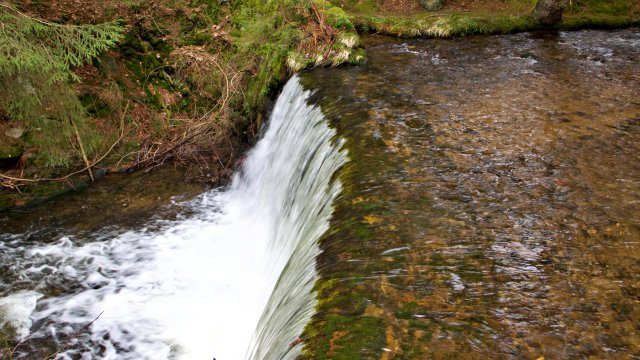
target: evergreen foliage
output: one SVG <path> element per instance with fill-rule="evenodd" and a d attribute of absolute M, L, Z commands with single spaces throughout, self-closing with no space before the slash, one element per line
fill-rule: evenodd
<path fill-rule="evenodd" d="M 39 148 L 38 155 L 49 166 L 68 165 L 77 151 L 74 145 L 75 138 L 71 135 L 75 124 L 83 138 L 89 138 L 85 147 L 88 152 L 95 149 L 99 139 L 91 139 L 90 125 L 86 120 L 84 110 L 72 86 L 72 82 L 80 79 L 71 69 L 83 64 L 105 50 L 116 45 L 123 33 L 123 28 L 115 22 L 95 25 L 68 25 L 51 23 L 28 16 L 9 4 L 0 3 L 0 82 L 4 85 L 0 89 L 0 108 L 10 119 L 22 122 L 27 131 L 25 138 L 28 146 Z"/>

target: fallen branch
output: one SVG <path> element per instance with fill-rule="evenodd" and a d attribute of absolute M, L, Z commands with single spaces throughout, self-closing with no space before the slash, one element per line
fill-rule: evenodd
<path fill-rule="evenodd" d="M 66 342 L 62 348 L 54 353 L 47 356 L 42 359 L 43 360 L 48 360 L 53 359 L 63 351 L 67 349 L 71 344 L 71 341 L 77 337 L 81 332 L 87 329 L 94 323 L 103 315 L 104 311 L 103 311 L 93 320 L 81 328 L 76 331 L 72 334 L 71 333 L 70 339 Z"/>
<path fill-rule="evenodd" d="M 108 156 L 115 147 L 121 141 L 125 134 L 124 131 L 121 131 L 120 135 L 116 141 L 111 145 L 107 152 L 91 163 L 88 163 L 88 159 L 86 159 L 87 165 L 83 168 L 79 170 L 73 172 L 61 177 L 55 178 L 46 178 L 32 179 L 19 177 L 15 177 L 8 175 L 0 173 L 0 179 L 8 180 L 11 182 L 15 182 L 34 183 L 43 182 L 64 181 L 68 179 L 73 176 L 77 175 L 81 173 L 89 170 L 94 167 Z M 121 124 L 123 124 L 129 104 L 128 102 L 122 115 Z M 3 184 L 3 186 L 10 187 L 14 187 L 17 185 L 8 183 L 7 185 Z"/>
<path fill-rule="evenodd" d="M 192 119 L 183 121 L 181 125 L 166 132 L 157 140 L 146 139 L 134 160 L 124 171 L 130 171 L 164 163 L 171 158 L 182 162 L 190 160 L 199 165 L 203 163 L 202 158 L 197 157 L 203 153 L 202 148 L 207 145 L 218 156 L 215 147 L 225 141 L 232 125 L 230 121 L 230 105 L 233 95 L 240 92 L 244 71 L 235 69 L 231 64 L 222 60 L 216 55 L 208 53 L 203 47 L 187 46 L 176 50 L 171 54 L 178 59 L 178 73 L 187 79 L 193 74 L 210 73 L 209 77 L 206 77 L 194 86 L 195 90 L 206 93 L 202 96 L 210 96 L 207 86 L 219 84 L 220 96 L 215 99 L 214 105 L 199 116 Z M 212 68 L 218 70 L 212 72 Z M 225 167 L 222 162 L 221 166 Z"/>

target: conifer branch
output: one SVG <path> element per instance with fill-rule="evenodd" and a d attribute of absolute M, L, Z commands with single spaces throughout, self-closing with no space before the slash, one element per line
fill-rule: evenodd
<path fill-rule="evenodd" d="M 32 138 L 33 145 L 39 149 L 38 156 L 51 166 L 69 165 L 70 159 L 73 155 L 82 156 L 85 165 L 89 165 L 87 153 L 93 149 L 91 141 L 84 141 L 93 137 L 88 126 L 85 111 L 70 82 L 81 80 L 72 69 L 84 64 L 104 51 L 116 45 L 123 36 L 124 28 L 115 21 L 101 24 L 76 25 L 58 24 L 33 17 L 20 11 L 17 7 L 0 0 L 0 81 L 3 85 L 0 89 L 0 109 L 13 120 L 19 121 L 36 136 Z M 73 145 L 74 135 L 80 147 L 76 150 Z"/>

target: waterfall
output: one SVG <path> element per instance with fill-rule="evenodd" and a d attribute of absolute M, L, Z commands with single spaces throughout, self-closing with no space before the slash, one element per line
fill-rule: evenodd
<path fill-rule="evenodd" d="M 333 202 L 341 190 L 340 182 L 332 180 L 333 175 L 347 160 L 333 129 L 329 128 L 319 109 L 307 104 L 309 93 L 303 89 L 296 76 L 286 84 L 276 104 L 264 136 L 252 151 L 226 191 L 211 191 L 184 205 L 189 214 L 175 221 L 159 221 L 139 229 L 122 233 L 98 232 L 89 240 L 63 234 L 52 243 L 35 245 L 24 242 L 20 234 L 0 235 L 0 265 L 10 264 L 22 277 L 20 294 L 28 294 L 37 304 L 28 319 L 34 323 L 32 338 L 52 339 L 64 350 L 57 358 L 116 359 L 292 359 L 301 353 L 302 344 L 290 346 L 298 337 L 314 312 L 315 300 L 312 288 L 316 278 L 315 260 L 320 251 L 317 240 L 327 230 Z M 74 288 L 59 295 L 40 296 L 50 287 L 65 284 Z M 17 352 L 13 358 L 30 358 Z M 7 300 L 19 292 L 4 294 Z M 21 324 L 32 324 L 23 318 Z"/>
<path fill-rule="evenodd" d="M 339 151 L 340 145 L 331 143 L 336 132 L 329 128 L 320 110 L 306 104 L 309 93 L 302 90 L 296 76 L 285 87 L 276 105 L 271 118 L 270 128 L 249 157 L 243 172 L 234 182 L 236 192 L 258 200 L 257 206 L 273 221 L 270 238 L 270 251 L 284 266 L 264 310 L 252 339 L 247 358 L 252 360 L 273 359 L 295 359 L 303 344 L 289 346 L 296 340 L 313 314 L 315 306 L 315 295 L 311 292 L 317 276 L 315 265 L 315 260 L 320 251 L 317 241 L 328 228 L 333 202 L 341 190 L 339 182 L 331 182 L 332 175 L 346 162 L 346 155 Z"/>

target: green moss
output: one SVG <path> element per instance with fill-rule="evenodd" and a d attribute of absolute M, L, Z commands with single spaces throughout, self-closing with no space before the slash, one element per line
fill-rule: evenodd
<path fill-rule="evenodd" d="M 157 79 L 163 80 L 160 72 L 156 71 L 166 66 L 170 54 L 173 49 L 172 45 L 163 39 L 163 32 L 159 29 L 154 29 L 150 30 L 137 27 L 129 31 L 125 36 L 125 40 L 121 46 L 120 49 L 125 59 L 125 64 L 128 69 L 135 74 L 136 79 L 142 82 L 152 82 Z"/>
<path fill-rule="evenodd" d="M 207 44 L 210 43 L 213 39 L 210 34 L 204 33 L 195 33 L 188 36 L 181 40 L 181 41 L 178 46 L 202 46 Z"/>
<path fill-rule="evenodd" d="M 410 320 L 409 321 L 409 326 L 414 330 L 418 329 L 419 330 L 429 331 L 432 335 L 433 326 L 432 324 L 424 320 L 412 319 Z"/>
<path fill-rule="evenodd" d="M 311 20 L 313 16 L 309 2 L 302 0 L 293 0 L 289 2 L 266 2 L 254 0 L 237 0 L 233 6 L 233 36 L 237 51 L 234 62 L 254 73 L 248 81 L 243 111 L 243 118 L 255 118 L 262 110 L 268 98 L 278 90 L 290 74 L 315 66 L 338 65 L 345 63 L 360 63 L 364 62 L 363 50 L 355 53 L 344 45 L 339 49 L 333 49 L 330 44 L 318 43 L 311 49 L 300 50 L 300 44 L 306 39 L 301 26 Z M 316 7 L 326 18 L 328 23 L 335 28 L 344 31 L 353 29 L 353 25 L 344 11 L 323 0 L 314 0 Z M 346 39 L 347 35 L 337 34 L 342 39 Z M 351 46 L 355 48 L 357 40 Z"/>
<path fill-rule="evenodd" d="M 327 22 L 334 28 L 348 31 L 354 30 L 354 26 L 350 18 L 342 8 L 333 5 L 327 1 L 323 0 L 314 0 L 318 7 L 323 13 L 327 18 Z"/>
<path fill-rule="evenodd" d="M 348 9 L 348 13 L 366 14 L 370 14 L 378 12 L 377 0 L 332 0 L 331 2 L 333 5 L 342 7 L 344 9 Z"/>
<path fill-rule="evenodd" d="M 631 8 L 631 6 L 628 0 L 609 0 L 605 1 L 599 0 L 575 0 L 565 9 L 566 13 L 577 13 L 581 12 L 593 14 L 608 15 L 628 15 Z"/>
<path fill-rule="evenodd" d="M 416 312 L 418 305 L 416 302 L 411 302 L 404 304 L 402 308 L 397 310 L 396 309 L 395 315 L 397 318 L 404 319 L 411 319 Z"/>
<path fill-rule="evenodd" d="M 358 30 L 366 32 L 373 32 L 391 36 L 407 38 L 414 37 L 430 37 L 441 38 L 462 36 L 476 34 L 503 34 L 534 30 L 540 27 L 531 16 L 533 5 L 530 1 L 515 1 L 507 8 L 502 10 L 489 12 L 462 12 L 455 10 L 445 10 L 431 16 L 427 13 L 407 14 L 398 13 L 381 15 L 373 6 L 364 11 L 354 3 L 362 2 L 347 2 L 346 9 L 355 16 L 351 18 Z M 616 28 L 630 26 L 638 22 L 638 11 L 634 14 L 630 0 L 601 1 L 597 0 L 576 0 L 565 10 L 564 21 L 557 28 L 571 30 L 585 28 Z"/>
<path fill-rule="evenodd" d="M 80 96 L 80 100 L 88 115 L 95 117 L 103 117 L 108 115 L 112 110 L 107 103 L 96 94 L 89 93 L 85 93 Z"/>
<path fill-rule="evenodd" d="M 72 189 L 68 184 L 57 182 L 41 182 L 37 183 L 32 183 L 20 188 L 22 193 L 19 194 L 13 191 L 5 190 L 0 189 L 0 211 L 2 211 L 15 206 L 35 206 L 50 198 L 66 192 Z M 76 179 L 73 183 L 73 188 L 78 188 L 86 186 L 86 182 L 80 179 Z M 42 176 L 52 175 L 56 175 L 55 173 L 47 172 L 46 170 L 41 172 Z"/>
<path fill-rule="evenodd" d="M 24 143 L 23 139 L 15 139 L 8 137 L 1 133 L 0 134 L 3 138 L 0 144 L 0 158 L 15 158 L 21 155 L 24 149 Z"/>
<path fill-rule="evenodd" d="M 189 7 L 196 10 L 190 10 L 188 15 L 184 10 L 177 10 L 177 17 L 180 23 L 180 30 L 178 42 L 178 46 L 203 46 L 211 43 L 214 40 L 210 34 L 210 28 L 218 23 L 222 8 L 220 2 L 213 0 L 190 0 Z"/>
<path fill-rule="evenodd" d="M 591 16 L 581 15 L 575 16 L 565 16 L 561 26 L 562 29 L 571 30 L 576 30 L 588 28 L 603 29 L 612 29 L 626 27 L 634 25 L 634 20 L 628 17 L 604 15 L 593 15 Z"/>
<path fill-rule="evenodd" d="M 371 16 L 361 17 L 355 20 L 357 26 L 361 31 L 374 32 L 401 38 L 423 37 L 444 38 L 480 34 L 504 34 L 535 29 L 537 26 L 530 16 L 508 16 L 476 17 L 469 15 L 455 14 L 445 15 L 435 19 L 392 18 Z"/>
<path fill-rule="evenodd" d="M 385 325 L 382 319 L 368 316 L 364 316 L 356 318 L 334 314 L 329 314 L 324 320 L 317 324 L 316 332 L 314 333 L 313 329 L 309 329 L 307 333 L 316 335 L 316 342 L 319 334 L 322 340 L 316 343 L 317 347 L 306 346 L 304 356 L 311 359 L 322 359 L 345 360 L 368 358 L 379 358 L 381 351 L 385 344 Z"/>
<path fill-rule="evenodd" d="M 359 48 L 352 52 L 349 57 L 347 62 L 352 65 L 362 65 L 367 62 L 366 61 L 367 59 L 366 52 L 363 48 Z"/>

